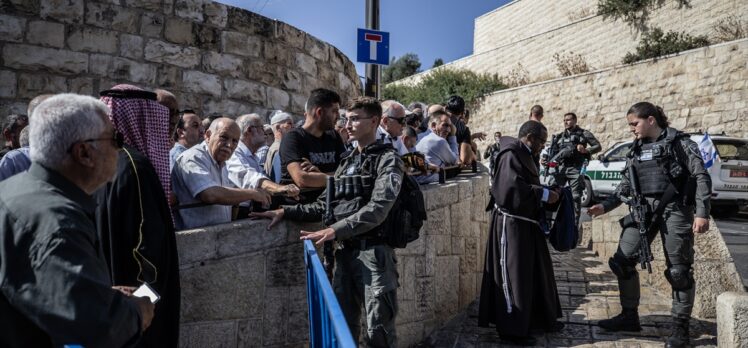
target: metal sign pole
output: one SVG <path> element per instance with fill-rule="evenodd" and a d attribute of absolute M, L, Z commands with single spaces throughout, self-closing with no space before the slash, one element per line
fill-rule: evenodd
<path fill-rule="evenodd" d="M 365 79 L 366 77 L 364 92 L 366 96 L 374 97 L 378 99 L 380 98 L 381 67 L 376 64 L 366 64 L 365 71 Z M 379 18 L 379 0 L 366 0 L 366 29 L 379 30 L 380 23 Z"/>

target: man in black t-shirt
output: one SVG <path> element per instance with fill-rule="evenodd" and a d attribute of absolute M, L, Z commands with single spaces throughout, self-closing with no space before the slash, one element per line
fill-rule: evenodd
<path fill-rule="evenodd" d="M 314 201 L 325 188 L 327 176 L 332 175 L 340 162 L 342 153 L 345 152 L 345 145 L 339 134 L 333 129 L 339 114 L 338 112 L 341 100 L 339 95 L 333 91 L 319 88 L 312 91 L 305 108 L 305 121 L 302 127 L 292 129 L 282 139 L 279 152 L 281 160 L 281 184 L 296 184 L 302 191 L 300 198 L 300 204 Z"/>
<path fill-rule="evenodd" d="M 470 164 L 476 159 L 472 147 L 472 142 L 470 130 L 460 118 L 465 113 L 465 102 L 462 97 L 454 95 L 449 98 L 446 105 L 445 110 L 449 113 L 451 121 L 456 128 L 456 139 L 459 146 L 459 158 L 461 163 L 466 164 Z"/>

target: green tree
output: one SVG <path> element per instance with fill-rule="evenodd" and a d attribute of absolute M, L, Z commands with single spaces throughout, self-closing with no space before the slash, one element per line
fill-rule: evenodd
<path fill-rule="evenodd" d="M 434 62 L 432 66 L 432 68 L 435 68 L 443 65 L 444 63 L 444 62 L 441 58 L 437 58 Z"/>
<path fill-rule="evenodd" d="M 385 86 L 383 92 L 384 98 L 397 100 L 406 105 L 412 102 L 417 101 L 428 103 L 442 103 L 450 96 L 456 94 L 462 96 L 469 105 L 476 106 L 481 96 L 507 87 L 496 74 L 477 74 L 468 70 L 449 69 L 445 68 L 432 71 L 419 82 L 413 85 L 399 84 L 390 84 Z"/>
<path fill-rule="evenodd" d="M 382 83 L 384 84 L 410 76 L 418 72 L 421 66 L 418 56 L 414 53 L 408 53 L 398 58 L 392 57 L 389 65 L 382 70 Z"/>
<path fill-rule="evenodd" d="M 635 53 L 628 52 L 623 59 L 623 63 L 627 64 L 646 59 L 659 57 L 679 52 L 709 45 L 709 39 L 705 36 L 692 36 L 686 33 L 670 31 L 665 33 L 659 28 L 654 28 L 647 33 L 643 34 Z"/>
<path fill-rule="evenodd" d="M 644 31 L 648 30 L 648 22 L 651 12 L 664 6 L 667 0 L 598 0 L 598 13 L 602 15 L 604 19 L 612 18 L 615 20 L 621 19 L 637 30 Z M 690 7 L 690 0 L 676 0 L 680 8 L 686 7 Z"/>

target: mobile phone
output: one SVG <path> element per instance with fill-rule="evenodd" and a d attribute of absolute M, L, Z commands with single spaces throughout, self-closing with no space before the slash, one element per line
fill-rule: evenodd
<path fill-rule="evenodd" d="M 140 297 L 148 297 L 152 303 L 153 304 L 157 303 L 160 299 L 160 297 L 156 291 L 150 287 L 147 283 L 143 283 L 140 287 L 133 292 L 133 296 Z"/>

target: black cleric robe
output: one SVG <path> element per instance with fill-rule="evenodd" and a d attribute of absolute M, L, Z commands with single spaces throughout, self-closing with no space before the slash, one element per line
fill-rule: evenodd
<path fill-rule="evenodd" d="M 545 214 L 542 201 L 543 189 L 539 180 L 538 169 L 528 148 L 516 138 L 503 137 L 499 140 L 501 150 L 491 188 L 492 201 L 495 205 L 492 211 L 480 297 L 479 326 L 486 327 L 494 323 L 500 335 L 528 336 L 531 330 L 549 331 L 553 328 L 557 319 L 562 316 L 550 255 L 545 236 L 540 226 L 530 220 L 538 221 Z M 502 268 L 502 258 L 507 266 Z"/>
<path fill-rule="evenodd" d="M 180 291 L 178 259 L 174 226 L 165 194 L 154 168 L 147 157 L 133 148 L 126 145 L 125 149 L 132 155 L 132 161 L 124 150 L 119 152 L 116 175 L 113 181 L 94 194 L 97 201 L 96 216 L 97 230 L 110 273 L 114 285 L 121 285 L 139 287 L 145 280 L 160 296 L 160 300 L 156 303 L 153 321 L 138 344 L 139 347 L 177 347 L 179 337 Z"/>

